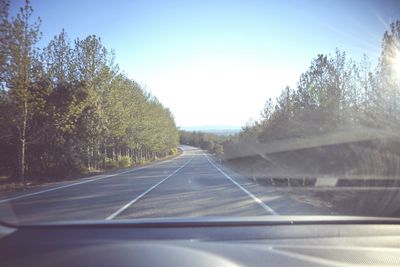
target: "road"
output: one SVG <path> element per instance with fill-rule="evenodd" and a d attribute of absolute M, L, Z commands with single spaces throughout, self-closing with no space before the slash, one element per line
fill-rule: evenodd
<path fill-rule="evenodd" d="M 0 218 L 5 218 L 9 222 L 16 222 L 22 224 L 53 221 L 78 220 L 111 220 L 158 217 L 236 216 L 283 215 L 329 215 L 334 214 L 330 208 L 301 201 L 295 201 L 284 192 L 269 189 L 255 184 L 215 161 L 210 155 L 199 149 L 183 145 L 183 153 L 178 157 L 146 166 L 78 180 L 65 182 L 39 187 L 26 191 L 3 195 L 0 199 Z"/>

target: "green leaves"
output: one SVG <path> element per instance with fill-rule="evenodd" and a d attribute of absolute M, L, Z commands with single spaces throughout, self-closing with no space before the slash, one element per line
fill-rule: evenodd
<path fill-rule="evenodd" d="M 371 64 L 365 55 L 361 62 L 356 62 L 348 58 L 345 52 L 337 50 L 333 55 L 324 55 L 320 54 L 312 61 L 308 70 L 302 74 L 296 88 L 285 87 L 275 101 L 269 99 L 261 113 L 261 119 L 243 128 L 236 141 L 232 141 L 229 146 L 239 148 L 241 144 L 256 144 L 260 142 L 268 142 L 280 139 L 313 136 L 356 125 L 375 127 L 381 129 L 396 130 L 400 121 L 400 21 L 390 24 L 390 30 L 384 34 L 382 42 L 382 53 L 375 73 L 371 69 Z"/>
<path fill-rule="evenodd" d="M 0 8 L 0 86 L 6 90 L 0 91 L 0 111 L 2 111 L 0 137 L 0 149 L 12 149 L 15 160 L 1 160 L 0 170 L 6 170 L 16 176 L 18 167 L 20 177 L 24 177 L 27 170 L 30 177 L 48 175 L 63 176 L 71 173 L 115 166 L 126 167 L 167 155 L 178 145 L 178 132 L 172 114 L 151 95 L 144 90 L 135 82 L 119 72 L 113 52 L 104 47 L 99 37 L 90 35 L 83 39 L 75 39 L 72 45 L 65 31 L 54 37 L 45 48 L 40 50 L 36 46 L 41 34 L 39 30 L 40 19 L 31 24 L 33 10 L 28 0 L 15 18 L 8 20 L 8 1 L 2 0 Z"/>

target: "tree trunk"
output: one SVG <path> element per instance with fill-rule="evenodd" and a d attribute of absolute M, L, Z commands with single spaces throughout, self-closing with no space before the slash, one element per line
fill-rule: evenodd
<path fill-rule="evenodd" d="M 138 149 L 134 149 L 134 156 L 135 164 L 139 163 L 138 162 Z"/>
<path fill-rule="evenodd" d="M 96 169 L 98 170 L 100 169 L 99 165 L 100 167 L 100 159 L 99 161 L 100 157 L 100 148 L 99 144 L 97 144 L 96 151 Z"/>
<path fill-rule="evenodd" d="M 87 166 L 89 173 L 91 170 L 91 157 L 90 152 L 90 148 L 88 145 L 87 152 L 87 157 L 88 157 L 87 162 Z"/>
<path fill-rule="evenodd" d="M 24 101 L 23 117 L 23 121 L 21 139 L 21 155 L 20 162 L 19 175 L 19 179 L 22 181 L 24 181 L 25 177 L 25 164 L 26 144 L 26 137 L 27 117 L 27 101 Z"/>
<path fill-rule="evenodd" d="M 107 148 L 105 144 L 104 143 L 103 157 L 102 164 L 102 168 L 104 169 L 106 164 L 107 152 Z"/>
<path fill-rule="evenodd" d="M 131 163 L 133 163 L 133 154 L 132 149 L 128 147 L 127 150 L 128 148 L 128 153 L 130 160 Z"/>

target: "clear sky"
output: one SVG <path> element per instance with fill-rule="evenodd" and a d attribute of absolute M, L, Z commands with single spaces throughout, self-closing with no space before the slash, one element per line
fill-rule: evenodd
<path fill-rule="evenodd" d="M 41 45 L 45 44 L 64 27 L 71 40 L 93 34 L 100 36 L 105 46 L 115 50 L 117 62 L 126 75 L 142 84 L 173 112 L 178 126 L 220 125 L 241 126 L 251 117 L 256 119 L 266 100 L 277 96 L 286 85 L 294 86 L 302 72 L 306 71 L 312 59 L 319 53 L 334 53 L 336 47 L 345 51 L 355 60 L 359 60 L 365 52 L 375 65 L 380 51 L 381 39 L 390 22 L 400 18 L 400 1 L 342 1 L 326 0 L 304 1 L 269 1 L 233 0 L 225 1 L 211 0 L 186 1 L 82 0 L 31 0 L 36 15 L 41 17 L 43 34 Z M 23 1 L 11 0 L 11 13 L 15 13 Z"/>

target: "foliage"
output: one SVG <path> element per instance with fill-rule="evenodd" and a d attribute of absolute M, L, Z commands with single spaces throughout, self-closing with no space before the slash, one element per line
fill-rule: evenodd
<path fill-rule="evenodd" d="M 225 151 L 233 151 L 241 144 L 263 142 L 269 142 L 281 139 L 301 137 L 323 134 L 327 132 L 356 125 L 374 127 L 391 131 L 398 128 L 400 121 L 400 21 L 391 24 L 389 31 L 385 32 L 382 42 L 382 50 L 378 65 L 375 70 L 371 70 L 371 65 L 366 55 L 359 63 L 348 58 L 346 53 L 338 50 L 332 55 L 319 55 L 312 61 L 308 70 L 301 75 L 296 88 L 285 87 L 276 100 L 268 99 L 262 112 L 260 120 L 251 122 L 244 126 L 238 136 L 225 143 L 224 147 Z"/>
<path fill-rule="evenodd" d="M 178 154 L 178 149 L 176 148 L 171 148 L 169 154 L 170 155 L 174 155 Z"/>
<path fill-rule="evenodd" d="M 178 133 L 173 116 L 156 98 L 144 90 L 138 84 L 121 73 L 114 61 L 114 53 L 102 45 L 100 38 L 92 34 L 83 39 L 75 39 L 72 44 L 64 30 L 52 39 L 47 46 L 41 49 L 36 46 L 40 36 L 40 18 L 31 24 L 33 9 L 28 0 L 15 18 L 8 18 L 8 0 L 1 0 L 0 13 L 0 85 L 0 124 L 0 150 L 9 156 L 0 160 L 0 174 L 10 174 L 14 177 L 55 176 L 66 175 L 80 171 L 116 167 L 127 167 L 137 163 L 144 162 L 168 155 L 178 144 Z"/>
<path fill-rule="evenodd" d="M 179 132 L 180 136 L 180 143 L 185 145 L 189 145 L 197 147 L 199 147 L 212 153 L 221 154 L 223 154 L 223 148 L 222 143 L 230 139 L 230 137 L 226 136 L 222 136 L 210 133 L 198 132 L 195 131 L 191 132 L 182 130 Z"/>
<path fill-rule="evenodd" d="M 128 156 L 120 156 L 118 159 L 118 167 L 125 168 L 130 167 L 132 163 L 131 162 L 131 158 Z"/>

